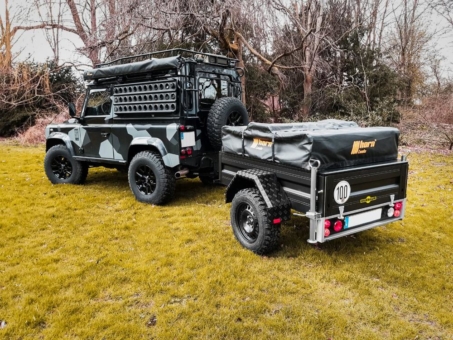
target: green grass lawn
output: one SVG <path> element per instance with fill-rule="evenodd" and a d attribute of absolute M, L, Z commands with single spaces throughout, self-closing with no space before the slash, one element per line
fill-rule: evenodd
<path fill-rule="evenodd" d="M 197 179 L 178 181 L 175 201 L 161 208 L 136 202 L 130 191 L 125 174 L 103 168 L 91 169 L 85 186 L 51 185 L 43 171 L 44 147 L 22 147 L 2 142 L 0 147 L 0 320 L 6 320 L 6 327 L 0 330 L 0 338 L 11 339 L 143 339 L 453 339 L 453 157 L 430 154 L 409 155 L 410 175 L 406 217 L 404 221 L 324 244 L 320 251 L 307 244 L 308 224 L 304 218 L 296 218 L 282 226 L 282 248 L 268 257 L 260 257 L 242 248 L 234 238 L 229 223 L 229 205 L 224 204 L 224 187 L 205 188 Z"/>

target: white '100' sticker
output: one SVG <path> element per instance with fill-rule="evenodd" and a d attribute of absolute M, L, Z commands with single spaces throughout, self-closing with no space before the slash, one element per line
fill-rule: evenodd
<path fill-rule="evenodd" d="M 340 181 L 336 186 L 334 192 L 334 198 L 337 204 L 344 204 L 349 198 L 351 192 L 351 188 L 349 183 L 346 181 Z"/>

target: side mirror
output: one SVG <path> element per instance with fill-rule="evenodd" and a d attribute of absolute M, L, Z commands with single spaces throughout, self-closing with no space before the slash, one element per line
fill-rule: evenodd
<path fill-rule="evenodd" d="M 76 109 L 74 103 L 70 102 L 69 104 L 68 102 L 69 114 L 71 117 L 75 117 L 76 113 Z"/>

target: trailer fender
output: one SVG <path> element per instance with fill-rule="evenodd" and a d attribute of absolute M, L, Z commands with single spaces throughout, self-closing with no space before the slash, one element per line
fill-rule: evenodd
<path fill-rule="evenodd" d="M 245 188 L 256 187 L 260 192 L 266 204 L 271 216 L 282 218 L 283 222 L 290 219 L 291 202 L 290 201 L 280 184 L 275 173 L 257 169 L 248 169 L 246 170 L 241 170 L 237 172 L 226 189 L 226 203 L 230 203 L 233 199 L 237 192 Z"/>

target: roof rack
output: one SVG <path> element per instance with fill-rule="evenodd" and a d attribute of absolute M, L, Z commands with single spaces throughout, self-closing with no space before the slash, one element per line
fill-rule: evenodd
<path fill-rule="evenodd" d="M 178 55 L 182 56 L 187 55 L 194 58 L 198 55 L 202 55 L 208 58 L 206 62 L 219 65 L 226 66 L 234 66 L 238 60 L 233 58 L 230 58 L 225 56 L 207 53 L 185 49 L 181 49 L 172 49 L 160 51 L 120 58 L 106 63 L 96 64 L 94 68 L 100 68 L 110 66 L 117 64 L 124 64 L 150 59 L 157 55 L 170 56 Z"/>

